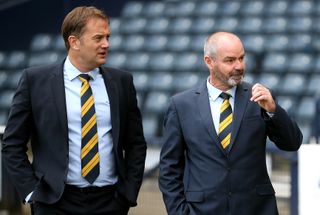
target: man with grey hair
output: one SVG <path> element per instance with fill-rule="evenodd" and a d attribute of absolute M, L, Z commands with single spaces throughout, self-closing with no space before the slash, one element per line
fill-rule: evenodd
<path fill-rule="evenodd" d="M 289 117 L 285 110 L 276 103 L 269 89 L 258 83 L 252 85 L 243 81 L 245 66 L 245 52 L 241 41 L 236 35 L 226 32 L 217 32 L 208 37 L 204 47 L 204 60 L 209 70 L 209 76 L 205 82 L 196 88 L 178 94 L 172 97 L 165 119 L 164 141 L 160 159 L 160 168 L 159 185 L 162 192 L 168 215 L 189 215 L 210 214 L 229 215 L 234 214 L 257 215 L 277 215 L 278 212 L 274 190 L 268 175 L 265 158 L 267 136 L 280 149 L 290 151 L 298 150 L 302 142 L 302 134 L 296 123 Z"/>

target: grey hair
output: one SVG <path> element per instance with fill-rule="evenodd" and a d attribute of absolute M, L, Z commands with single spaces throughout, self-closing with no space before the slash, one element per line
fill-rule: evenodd
<path fill-rule="evenodd" d="M 209 36 L 208 36 L 205 42 L 204 47 L 204 56 L 209 55 L 207 56 L 214 57 L 215 57 L 217 53 L 217 45 L 216 41 L 211 38 L 212 36 L 213 35 Z"/>

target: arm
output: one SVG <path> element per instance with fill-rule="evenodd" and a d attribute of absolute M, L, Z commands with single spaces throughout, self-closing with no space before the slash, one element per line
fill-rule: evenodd
<path fill-rule="evenodd" d="M 260 84 L 255 84 L 252 88 L 252 95 L 251 100 L 258 103 L 262 110 L 262 115 L 267 125 L 267 134 L 271 141 L 273 141 L 280 149 L 290 151 L 294 151 L 298 150 L 302 142 L 303 137 L 301 132 L 299 128 L 296 123 L 289 117 L 285 110 L 278 105 L 274 100 L 270 90 Z M 266 112 L 274 114 L 271 118 Z"/>
<path fill-rule="evenodd" d="M 136 92 L 133 84 L 132 75 L 127 80 L 128 93 L 129 105 L 128 110 L 129 110 L 126 123 L 125 150 L 126 179 L 126 191 L 125 191 L 128 195 L 126 196 L 129 201 L 129 206 L 135 206 L 139 190 L 142 182 L 144 172 L 146 153 L 146 144 L 143 133 L 141 113 L 137 105 Z"/>
<path fill-rule="evenodd" d="M 184 215 L 189 213 L 184 193 L 184 189 L 183 178 L 185 166 L 185 154 L 186 148 L 184 140 L 182 134 L 179 119 L 176 110 L 174 102 L 172 101 L 165 117 L 164 126 L 164 143 L 161 151 L 160 160 L 160 164 L 159 187 L 163 194 L 164 203 L 165 203 L 168 214 L 179 214 Z"/>
<path fill-rule="evenodd" d="M 302 142 L 303 135 L 302 134 L 299 128 L 296 123 L 290 118 L 286 112 L 281 106 L 277 105 L 276 108 L 274 116 L 272 118 L 264 116 L 267 126 L 267 133 L 270 140 L 274 142 L 277 146 L 279 148 L 283 150 L 290 151 L 294 151 L 298 150 Z"/>
<path fill-rule="evenodd" d="M 17 90 L 13 99 L 12 106 L 10 112 L 3 139 L 2 149 L 3 163 L 12 180 L 12 182 L 15 186 L 19 194 L 21 199 L 24 200 L 28 194 L 32 192 L 36 185 L 37 181 L 27 155 L 26 153 L 28 149 L 27 147 L 27 143 L 30 137 L 30 133 L 33 125 L 32 120 L 31 105 L 27 78 L 27 74 L 28 73 L 24 72 L 19 83 Z"/>

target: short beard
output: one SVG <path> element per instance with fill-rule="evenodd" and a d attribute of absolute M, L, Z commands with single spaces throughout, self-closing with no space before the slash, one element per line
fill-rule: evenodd
<path fill-rule="evenodd" d="M 242 83 L 244 78 L 244 76 L 241 76 L 241 77 L 240 81 L 237 81 L 232 78 L 232 77 L 227 80 L 228 85 L 231 87 L 237 86 L 238 85 Z"/>

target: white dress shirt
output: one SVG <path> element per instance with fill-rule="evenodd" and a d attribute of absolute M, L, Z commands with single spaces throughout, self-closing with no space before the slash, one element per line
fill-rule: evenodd
<path fill-rule="evenodd" d="M 80 91 L 82 83 L 78 77 L 81 73 L 75 66 L 74 67 L 67 56 L 64 66 L 64 79 L 66 99 L 67 118 L 68 124 L 69 146 L 69 165 L 66 183 L 80 187 L 84 187 L 91 186 L 91 184 L 84 179 L 81 174 L 81 105 Z M 100 158 L 100 173 L 97 179 L 92 185 L 94 186 L 102 186 L 115 184 L 117 180 L 115 161 L 113 150 L 113 142 L 111 132 L 112 129 L 111 122 L 110 106 L 109 99 L 104 80 L 98 68 L 97 68 L 87 73 L 91 78 L 89 82 L 93 94 L 95 109 L 97 117 L 98 143 Z"/>
<path fill-rule="evenodd" d="M 218 96 L 224 91 L 219 90 L 209 83 L 209 77 L 207 80 L 207 88 L 209 97 L 209 101 L 210 105 L 211 113 L 216 131 L 218 135 L 220 119 L 220 108 L 222 104 L 223 100 L 221 97 Z M 234 109 L 234 103 L 235 97 L 236 87 L 232 87 L 232 88 L 225 92 L 231 95 L 229 99 L 229 102 L 232 108 L 233 111 Z"/>

